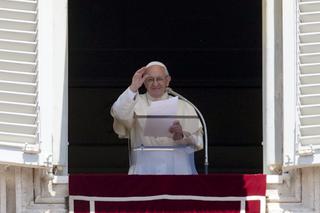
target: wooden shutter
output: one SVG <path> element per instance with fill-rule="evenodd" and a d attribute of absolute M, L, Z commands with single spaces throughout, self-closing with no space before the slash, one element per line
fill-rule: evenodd
<path fill-rule="evenodd" d="M 298 63 L 297 70 L 297 123 L 296 129 L 297 138 L 295 164 L 299 166 L 307 166 L 320 163 L 320 0 L 299 0 L 298 5 L 297 16 L 298 20 L 297 25 L 297 32 L 298 50 L 297 59 Z"/>
<path fill-rule="evenodd" d="M 38 95 L 37 44 L 37 1 L 33 0 L 0 0 L 0 163 L 17 164 L 40 165 L 37 154 L 41 152 L 39 142 L 39 118 L 40 114 L 38 104 Z"/>

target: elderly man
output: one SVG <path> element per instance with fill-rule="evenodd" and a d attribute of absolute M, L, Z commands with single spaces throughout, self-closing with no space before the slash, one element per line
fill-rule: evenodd
<path fill-rule="evenodd" d="M 167 130 L 171 133 L 171 137 L 153 137 L 144 135 L 145 119 L 136 119 L 141 115 L 147 115 L 148 108 L 152 102 L 162 100 L 169 99 L 170 97 L 167 91 L 171 78 L 165 65 L 160 62 L 154 61 L 136 71 L 132 78 L 131 84 L 119 97 L 110 110 L 114 120 L 113 128 L 120 138 L 129 138 L 131 142 L 130 160 L 130 164 L 129 174 L 197 174 L 194 164 L 193 156 L 194 152 L 203 148 L 202 129 L 201 123 L 196 119 L 197 128 L 191 131 L 187 124 L 192 121 L 182 120 L 174 120 Z M 196 113 L 192 106 L 182 100 L 178 100 L 178 110 L 177 115 L 182 116 L 196 117 Z M 147 91 L 145 94 L 139 94 L 139 89 L 143 84 Z M 146 149 L 142 147 L 151 147 L 153 146 L 160 146 L 158 151 Z M 174 145 L 175 149 L 165 149 L 161 150 L 161 147 L 167 147 L 169 145 Z"/>

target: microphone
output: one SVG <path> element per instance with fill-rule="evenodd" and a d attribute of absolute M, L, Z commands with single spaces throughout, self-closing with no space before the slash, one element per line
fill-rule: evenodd
<path fill-rule="evenodd" d="M 167 87 L 167 91 L 168 93 L 178 97 L 191 105 L 195 110 L 199 116 L 201 121 L 203 125 L 204 131 L 204 138 L 205 150 L 204 165 L 205 173 L 207 176 L 208 172 L 208 168 L 209 164 L 208 159 L 208 139 L 206 123 L 204 118 L 202 114 L 198 108 L 191 102 L 183 96 L 178 93 L 174 91 L 169 87 Z"/>

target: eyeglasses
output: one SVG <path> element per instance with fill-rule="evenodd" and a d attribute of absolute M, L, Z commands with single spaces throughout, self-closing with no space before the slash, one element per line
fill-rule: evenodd
<path fill-rule="evenodd" d="M 148 84 L 150 84 L 154 82 L 161 83 L 163 83 L 165 80 L 167 76 L 163 76 L 165 77 L 149 77 L 145 79 L 145 82 Z"/>

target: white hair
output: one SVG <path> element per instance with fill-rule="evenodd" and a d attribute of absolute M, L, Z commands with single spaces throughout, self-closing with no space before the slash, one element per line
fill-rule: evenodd
<path fill-rule="evenodd" d="M 169 75 L 169 73 L 166 66 L 161 62 L 157 61 L 153 61 L 149 63 L 146 65 L 146 69 L 147 68 L 151 66 L 156 65 L 163 67 L 166 75 Z"/>

